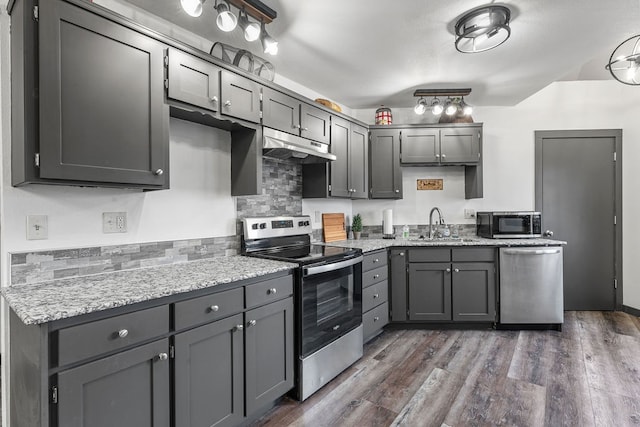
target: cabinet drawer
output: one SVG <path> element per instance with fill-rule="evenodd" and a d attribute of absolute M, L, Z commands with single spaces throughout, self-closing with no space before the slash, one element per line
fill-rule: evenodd
<path fill-rule="evenodd" d="M 244 308 L 244 290 L 241 286 L 240 288 L 208 295 L 185 301 L 176 303 L 174 312 L 175 326 L 175 330 L 180 330 L 188 327 L 223 318 L 236 313 L 242 312 Z"/>
<path fill-rule="evenodd" d="M 382 303 L 387 302 L 388 298 L 388 282 L 389 281 L 385 280 L 367 288 L 363 290 L 362 312 L 366 312 L 379 305 Z"/>
<path fill-rule="evenodd" d="M 363 272 L 365 272 L 384 265 L 385 267 L 387 264 L 387 250 L 383 251 L 380 251 L 364 255 L 363 259 L 362 268 Z"/>
<path fill-rule="evenodd" d="M 121 315 L 80 325 L 62 329 L 58 333 L 58 365 L 61 366 L 118 349 L 168 333 L 169 329 L 169 309 L 168 305 L 161 306 Z"/>
<path fill-rule="evenodd" d="M 408 250 L 408 258 L 409 262 L 447 262 L 451 260 L 451 253 L 450 249 L 432 249 L 412 249 Z"/>
<path fill-rule="evenodd" d="M 384 303 L 373 309 L 363 314 L 363 334 L 365 342 L 379 333 L 379 332 L 388 322 L 388 303 Z"/>
<path fill-rule="evenodd" d="M 246 287 L 246 308 L 252 308 L 267 303 L 285 298 L 293 294 L 293 276 L 288 276 L 269 280 L 254 284 Z"/>
<path fill-rule="evenodd" d="M 495 262 L 496 254 L 496 248 L 454 248 L 452 251 L 452 261 L 463 262 Z"/>
<path fill-rule="evenodd" d="M 388 268 L 386 265 L 363 273 L 363 281 L 362 285 L 363 289 L 368 287 L 374 284 L 387 279 L 388 275 Z"/>

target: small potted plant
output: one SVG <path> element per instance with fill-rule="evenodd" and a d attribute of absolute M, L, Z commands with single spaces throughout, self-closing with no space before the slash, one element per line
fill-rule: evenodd
<path fill-rule="evenodd" d="M 356 214 L 353 218 L 352 223 L 352 232 L 353 230 L 354 239 L 359 239 L 361 235 L 362 229 L 362 219 L 360 214 Z"/>

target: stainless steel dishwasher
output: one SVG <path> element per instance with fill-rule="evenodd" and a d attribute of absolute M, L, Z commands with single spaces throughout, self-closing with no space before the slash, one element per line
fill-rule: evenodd
<path fill-rule="evenodd" d="M 511 247 L 499 249 L 500 273 L 500 324 L 557 324 L 559 330 L 563 321 L 563 252 L 562 247 Z"/>

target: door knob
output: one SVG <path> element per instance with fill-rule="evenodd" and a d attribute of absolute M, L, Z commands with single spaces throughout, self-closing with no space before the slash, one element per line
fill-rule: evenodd
<path fill-rule="evenodd" d="M 547 230 L 544 232 L 544 236 L 551 237 L 554 235 L 553 231 L 549 230 Z"/>

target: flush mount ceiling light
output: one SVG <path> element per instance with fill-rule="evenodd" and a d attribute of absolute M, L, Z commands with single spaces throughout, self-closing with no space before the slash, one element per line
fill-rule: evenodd
<path fill-rule="evenodd" d="M 640 85 L 640 34 L 632 37 L 622 42 L 613 52 L 605 68 L 609 70 L 613 77 L 620 82 L 629 85 Z"/>
<path fill-rule="evenodd" d="M 265 25 L 270 23 L 277 17 L 277 13 L 259 0 L 222 0 L 219 2 L 216 0 L 214 7 L 217 13 L 216 21 L 217 27 L 226 32 L 232 31 L 237 27 L 241 27 L 246 41 L 255 41 L 260 39 L 265 52 L 274 55 L 278 53 L 278 42 L 266 32 Z M 191 16 L 198 17 L 202 15 L 203 11 L 203 6 L 206 0 L 180 0 L 183 10 Z M 231 6 L 238 8 L 238 14 L 233 13 Z M 255 22 L 250 21 L 249 17 L 253 18 Z"/>
<path fill-rule="evenodd" d="M 510 29 L 509 25 L 510 17 L 510 11 L 507 7 L 499 5 L 491 5 L 475 9 L 462 16 L 455 24 L 455 32 L 456 36 L 455 45 L 457 50 L 463 53 L 474 53 L 486 51 L 494 48 L 505 42 L 510 37 Z"/>

